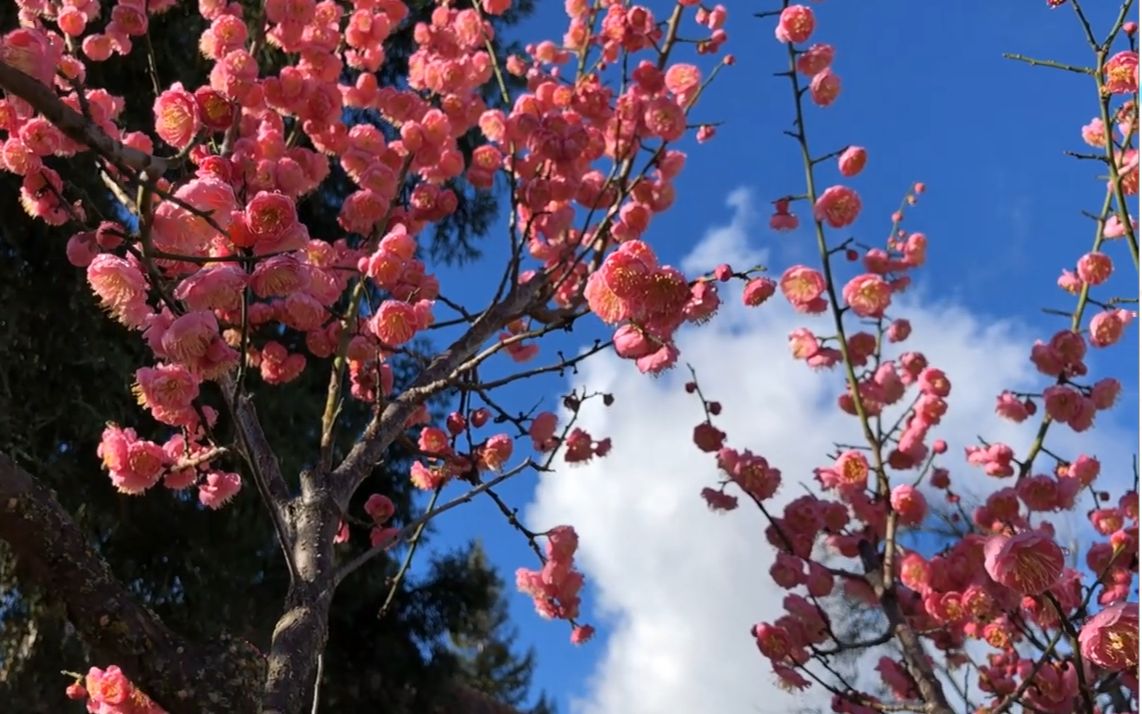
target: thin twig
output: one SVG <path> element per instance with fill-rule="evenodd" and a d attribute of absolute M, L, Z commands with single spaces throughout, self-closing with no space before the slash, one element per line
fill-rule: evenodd
<path fill-rule="evenodd" d="M 1095 75 L 1095 70 L 1091 68 L 1070 65 L 1050 60 L 1041 60 L 1014 53 L 1003 53 L 1003 58 L 1024 62 L 1033 66 L 1039 66 L 1052 68 L 1087 75 Z"/>
<path fill-rule="evenodd" d="M 418 525 L 409 542 L 409 546 L 397 573 L 391 580 L 388 591 L 381 607 L 377 615 L 378 619 L 383 619 L 388 612 L 394 600 L 399 587 L 410 567 L 417 549 L 427 525 L 427 520 Z M 443 484 L 434 491 L 425 511 L 431 512 L 435 506 L 439 496 L 443 489 Z"/>
<path fill-rule="evenodd" d="M 338 585 L 348 576 L 382 552 L 408 539 L 423 525 L 440 515 L 474 499 L 478 495 L 520 473 L 528 468 L 539 468 L 531 459 L 503 473 L 488 481 L 483 482 L 463 494 L 440 506 L 429 510 L 400 530 L 395 538 L 371 548 L 345 564 L 337 573 L 334 579 L 334 586 Z"/>

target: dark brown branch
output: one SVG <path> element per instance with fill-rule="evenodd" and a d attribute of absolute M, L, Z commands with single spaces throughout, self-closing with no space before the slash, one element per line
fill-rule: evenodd
<path fill-rule="evenodd" d="M 388 447 L 403 430 L 406 419 L 428 398 L 449 386 L 456 378 L 457 372 L 499 329 L 526 311 L 547 284 L 546 278 L 537 276 L 532 281 L 514 290 L 503 300 L 480 315 L 468 331 L 442 352 L 425 368 L 405 391 L 372 419 L 361 437 L 343 461 L 331 474 L 335 500 L 344 508 L 355 489 L 379 461 Z"/>
<path fill-rule="evenodd" d="M 231 402 L 234 386 L 229 376 L 218 380 L 221 390 L 228 403 L 239 430 L 245 440 L 258 470 L 266 480 L 266 485 L 275 505 L 281 509 L 290 500 L 290 493 L 281 471 L 276 455 L 265 434 L 253 404 L 248 395 L 240 394 Z"/>
<path fill-rule="evenodd" d="M 264 662 L 250 644 L 230 639 L 206 647 L 185 641 L 170 629 L 152 612 L 138 603 L 58 502 L 53 492 L 5 455 L 0 452 L 0 538 L 7 542 L 34 584 L 65 603 L 69 619 L 100 660 L 90 664 L 119 665 L 136 684 L 170 712 L 256 712 L 258 685 L 262 678 Z"/>
<path fill-rule="evenodd" d="M 170 167 L 169 160 L 151 155 L 129 146 L 109 136 L 93 123 L 66 104 L 47 86 L 4 62 L 0 62 L 0 89 L 24 100 L 71 139 L 89 147 L 116 166 L 146 173 L 154 177 L 162 176 Z"/>
<path fill-rule="evenodd" d="M 246 394 L 235 394 L 235 382 L 227 376 L 218 380 L 223 395 L 235 424 L 241 446 L 249 464 L 258 490 L 269 513 L 292 580 L 296 580 L 297 568 L 292 555 L 293 531 L 287 512 L 290 496 L 288 487 L 282 475 L 277 457 L 265 434 L 250 397 Z M 240 358 L 247 359 L 245 353 Z"/>
<path fill-rule="evenodd" d="M 915 683 L 920 694 L 926 704 L 925 711 L 929 714 L 953 714 L 938 678 L 928 662 L 928 658 L 918 634 L 908 623 L 898 600 L 895 587 L 886 588 L 880 583 L 874 582 L 874 588 L 889 624 L 904 653 L 906 666 Z M 866 571 L 871 577 L 881 569 L 876 555 L 868 541 L 863 541 L 861 545 L 861 557 Z"/>

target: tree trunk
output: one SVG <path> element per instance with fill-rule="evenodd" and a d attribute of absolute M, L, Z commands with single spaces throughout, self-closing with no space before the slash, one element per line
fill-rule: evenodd
<path fill-rule="evenodd" d="M 317 658 L 324 649 L 328 636 L 328 620 L 335 587 L 335 564 L 333 552 L 333 542 L 339 523 L 339 512 L 328 490 L 321 489 L 306 494 L 289 505 L 289 511 L 295 534 L 292 556 L 295 562 L 297 578 L 288 588 L 282 614 L 274 629 L 268 659 L 268 667 L 263 696 L 263 713 L 268 714 L 296 714 L 304 710 L 313 689 Z"/>

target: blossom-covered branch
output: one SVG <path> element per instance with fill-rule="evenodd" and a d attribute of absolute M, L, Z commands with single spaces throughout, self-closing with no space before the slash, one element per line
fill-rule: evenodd
<path fill-rule="evenodd" d="M 903 229 L 905 215 L 926 188 L 916 183 L 894 215 L 886 246 L 873 248 L 854 236 L 831 244 L 830 232 L 849 228 L 863 208 L 859 194 L 845 183 L 817 191 L 817 176 L 834 157 L 837 172 L 847 180 L 861 174 L 869 153 L 856 145 L 815 159 L 807 143 L 805 103 L 830 107 L 842 93 L 831 44 L 813 43 L 818 18 L 810 7 L 788 3 L 763 17 L 777 16 L 776 39 L 787 45 L 790 66 L 779 74 L 792 84 L 795 119 L 787 134 L 799 144 L 806 191 L 776 199 L 770 228 L 785 232 L 801 225 L 793 206 L 807 201 L 820 266 L 795 265 L 776 281 L 759 278 L 742 294 L 747 305 L 760 305 L 779 290 L 797 313 L 831 316 L 827 329 L 799 328 L 788 337 L 794 357 L 817 369 L 840 368 L 845 383 L 838 407 L 855 418 L 864 442 L 839 441 L 831 463 L 815 470 L 818 489 L 788 501 L 780 515 L 769 505 L 785 478 L 765 457 L 727 446 L 727 435 L 714 425 L 722 405 L 706 398 L 694 380 L 686 388 L 701 398 L 706 418 L 693 431 L 697 448 L 717 455 L 721 485 L 701 492 L 711 509 L 728 512 L 739 505 L 729 486 L 742 490 L 768 520 L 767 539 L 778 551 L 770 574 L 781 588 L 808 591 L 787 596 L 784 616 L 752 628 L 759 648 L 784 686 L 803 688 L 817 684 L 833 694 L 834 712 L 908 710 L 950 713 L 955 694 L 971 709 L 969 687 L 952 681 L 952 671 L 972 663 L 989 712 L 1020 706 L 1035 711 L 1096 712 L 1105 700 L 1117 707 L 1137 696 L 1137 604 L 1130 601 L 1137 578 L 1137 492 L 1129 491 L 1108 508 L 1109 493 L 1094 490 L 1100 462 L 1083 453 L 1067 461 L 1046 445 L 1052 426 L 1085 432 L 1099 413 L 1113 407 L 1122 387 L 1115 378 L 1087 382 L 1086 349 L 1113 346 L 1136 315 L 1113 301 L 1095 301 L 1093 290 L 1107 282 L 1114 266 L 1105 241 L 1124 236 L 1132 258 L 1137 254 L 1124 196 L 1137 194 L 1137 103 L 1136 25 L 1123 22 L 1132 2 L 1124 1 L 1105 42 L 1097 42 L 1079 3 L 1071 0 L 1097 59 L 1092 69 L 1035 60 L 1030 63 L 1095 77 L 1101 114 L 1106 118 L 1115 95 L 1127 95 L 1115 112 L 1117 127 L 1095 120 L 1081 132 L 1111 169 L 1092 249 L 1059 279 L 1059 286 L 1079 297 L 1068 328 L 1032 348 L 1030 361 L 1054 383 L 1039 393 L 1001 393 L 995 411 L 1018 423 L 1035 413 L 1040 399 L 1044 413 L 1027 456 L 1021 462 L 1008 444 L 989 442 L 966 447 L 967 462 L 996 479 L 1015 477 L 1015 487 L 999 488 L 968 513 L 945 461 L 949 444 L 932 436 L 950 407 L 951 382 L 919 352 L 890 352 L 912 334 L 910 322 L 890 316 L 895 296 L 910 286 L 909 272 L 926 263 L 927 236 Z M 1092 496 L 1091 524 L 1108 542 L 1094 542 L 1087 556 L 1088 575 L 1067 566 L 1047 514 L 1074 509 L 1085 494 Z M 848 641 L 838 637 L 833 619 L 845 614 L 825 610 L 839 574 L 845 597 L 875 607 L 889 626 L 885 635 Z M 889 697 L 856 691 L 829 660 L 844 651 L 871 658 L 891 639 L 897 646 L 876 663 Z M 934 517 L 945 521 L 938 544 L 925 554 L 904 546 L 901 537 Z M 927 479 L 927 492 L 943 493 L 951 508 L 947 514 L 932 511 L 921 485 Z M 840 288 L 840 256 L 864 268 Z M 866 579 L 843 577 L 845 559 L 859 560 Z M 1036 459 L 1046 455 L 1056 460 L 1054 474 L 1036 474 Z M 976 665 L 968 648 L 989 648 L 987 663 Z M 1121 30 L 1130 47 L 1109 57 Z M 1091 618 L 1088 608 L 1097 592 L 1102 611 Z M 1085 312 L 1094 304 L 1103 309 L 1086 324 Z"/>
<path fill-rule="evenodd" d="M 25 71 L 39 71 L 42 66 L 14 66 L 6 61 L 7 57 L 0 57 L 0 86 L 5 92 L 26 102 L 34 109 L 71 139 L 95 151 L 117 168 L 124 168 L 155 177 L 164 175 L 172 164 L 169 160 L 139 150 L 109 136 L 91 121 L 63 101 L 44 84 L 45 76 L 29 76 Z"/>

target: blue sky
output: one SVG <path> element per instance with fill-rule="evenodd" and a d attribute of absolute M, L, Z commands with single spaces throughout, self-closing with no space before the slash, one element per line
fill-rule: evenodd
<path fill-rule="evenodd" d="M 1101 198 L 1096 164 L 1064 157 L 1063 150 L 1084 151 L 1078 131 L 1097 112 L 1093 84 L 1087 78 L 1003 59 L 1004 51 L 1078 64 L 1088 63 L 1088 52 L 1075 17 L 1066 7 L 1051 12 L 1043 2 L 964 1 L 956 3 L 818 3 L 815 41 L 828 41 L 838 48 L 834 66 L 844 82 L 840 99 L 828 109 L 810 108 L 807 119 L 811 142 L 818 155 L 854 143 L 868 148 L 870 160 L 862 175 L 850 182 L 860 193 L 865 209 L 852 231 L 867 243 L 880 244 L 904 190 L 916 179 L 926 182 L 928 190 L 912 213 L 912 226 L 929 234 L 929 265 L 918 274 L 919 293 L 926 304 L 953 304 L 983 325 L 1000 321 L 1018 326 L 1016 333 L 1048 338 L 1064 321 L 1041 313 L 1043 307 L 1071 309 L 1074 299 L 1054 287 L 1055 278 L 1091 245 L 1093 225 L 1080 211 L 1096 211 Z M 759 20 L 748 16 L 765 6 L 729 1 L 728 48 L 737 58 L 702 99 L 697 119 L 722 123 L 714 140 L 704 145 L 682 142 L 690 158 L 677 184 L 677 202 L 646 236 L 665 262 L 679 263 L 711 228 L 728 224 L 734 213 L 725 200 L 736 188 L 749 188 L 759 220 L 748 227 L 750 248 L 766 252 L 775 269 L 815 258 L 804 231 L 777 235 L 765 228 L 769 199 L 802 190 L 800 162 L 793 142 L 780 134 L 792 117 L 787 80 L 771 74 L 785 68 L 785 48 L 772 39 L 773 18 Z M 524 542 L 487 503 L 476 503 L 438 523 L 435 548 L 478 537 L 505 578 L 521 644 L 535 646 L 540 653 L 535 688 L 556 696 L 561 712 L 570 714 L 574 698 L 583 694 L 608 642 L 607 619 L 586 618 L 601 626 L 600 639 L 583 648 L 570 647 L 566 625 L 539 620 L 526 597 L 516 594 L 512 583 L 516 567 L 534 565 Z M 1125 344 L 1092 358 L 1093 371 L 1126 376 L 1126 396 L 1116 413 L 1136 442 L 1137 377 L 1136 333 L 1132 327 Z M 561 2 L 542 0 L 534 16 L 512 34 L 525 41 L 561 37 L 565 23 Z M 522 408 L 567 387 L 567 381 L 550 379 L 506 393 Z M 1137 295 L 1136 276 L 1122 245 L 1113 245 L 1120 294 Z M 524 477 L 500 489 L 504 497 L 522 508 L 534 497 L 535 477 Z M 456 272 L 439 273 L 446 295 L 477 300 L 486 294 L 477 287 L 458 295 L 449 285 Z M 784 341 L 775 341 L 761 358 L 788 360 Z M 1096 28 L 1107 27 L 1106 6 L 1091 9 Z M 827 185 L 840 179 L 827 164 L 820 179 Z M 581 345 L 600 333 L 585 329 L 574 338 Z M 656 15 L 667 15 L 669 4 L 652 1 Z M 495 228 L 489 245 L 502 243 L 503 227 Z M 767 676 L 765 664 L 756 662 L 758 676 Z M 586 607 L 591 611 L 593 590 L 587 590 Z M 540 359 L 554 354 L 546 345 Z M 683 31 L 697 32 L 689 20 Z M 624 379 L 640 379 L 631 369 Z"/>

